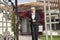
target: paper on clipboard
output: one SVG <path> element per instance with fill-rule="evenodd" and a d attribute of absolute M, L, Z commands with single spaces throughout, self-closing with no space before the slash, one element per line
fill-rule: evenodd
<path fill-rule="evenodd" d="M 39 32 L 43 32 L 43 25 L 39 25 Z"/>

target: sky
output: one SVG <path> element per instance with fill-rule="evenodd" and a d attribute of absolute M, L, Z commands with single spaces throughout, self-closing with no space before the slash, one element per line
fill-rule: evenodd
<path fill-rule="evenodd" d="M 20 4 L 31 2 L 36 2 L 36 0 L 17 0 L 19 5 Z M 14 3 L 15 3 L 15 0 L 10 0 Z M 8 0 L 4 0 L 6 1 Z M 1 1 L 2 1 L 3 0 L 1 0 Z"/>
<path fill-rule="evenodd" d="M 36 0 L 18 0 L 18 4 L 26 3 L 27 2 L 32 2 Z M 15 0 L 12 0 L 13 3 Z"/>

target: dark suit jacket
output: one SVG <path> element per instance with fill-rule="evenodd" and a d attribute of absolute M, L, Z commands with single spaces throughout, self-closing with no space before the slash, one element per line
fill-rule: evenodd
<path fill-rule="evenodd" d="M 36 13 L 35 15 L 35 19 L 33 19 L 37 21 L 35 22 L 33 22 L 32 19 L 32 14 L 29 14 L 31 24 L 34 25 L 39 25 L 40 19 L 39 13 Z"/>

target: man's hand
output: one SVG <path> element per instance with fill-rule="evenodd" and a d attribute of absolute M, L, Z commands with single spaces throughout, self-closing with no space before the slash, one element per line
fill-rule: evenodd
<path fill-rule="evenodd" d="M 34 22 L 36 22 L 36 20 L 31 20 Z"/>

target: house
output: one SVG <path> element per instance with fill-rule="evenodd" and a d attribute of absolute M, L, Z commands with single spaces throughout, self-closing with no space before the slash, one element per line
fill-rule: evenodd
<path fill-rule="evenodd" d="M 36 13 L 37 11 L 40 15 L 40 17 L 41 21 L 40 19 L 40 25 L 44 26 L 43 27 L 42 29 L 44 30 L 41 32 L 39 32 L 39 34 L 43 34 L 45 30 L 45 19 L 44 15 L 45 17 L 44 10 L 44 2 L 42 1 L 38 1 L 40 2 L 32 2 L 18 5 L 18 12 L 21 19 L 21 23 L 20 21 L 21 25 L 20 27 L 21 29 L 21 34 L 30 34 L 31 30 L 30 32 L 30 28 L 29 25 L 30 27 L 29 22 L 28 18 L 29 20 L 28 15 L 30 13 L 30 9 L 32 6 L 36 7 Z M 51 17 L 51 23 L 49 21 L 50 19 L 49 18 L 48 5 L 48 1 L 46 1 L 46 10 L 47 8 L 46 19 L 47 17 L 46 21 L 47 25 L 46 23 L 47 26 L 47 29 L 50 30 L 50 24 L 51 24 L 52 30 L 55 31 L 56 29 L 56 31 L 60 30 L 59 23 L 59 10 L 58 1 L 56 0 L 51 0 L 50 3 L 51 5 L 50 6 L 51 12 L 50 10 L 51 14 L 50 13 Z"/>

